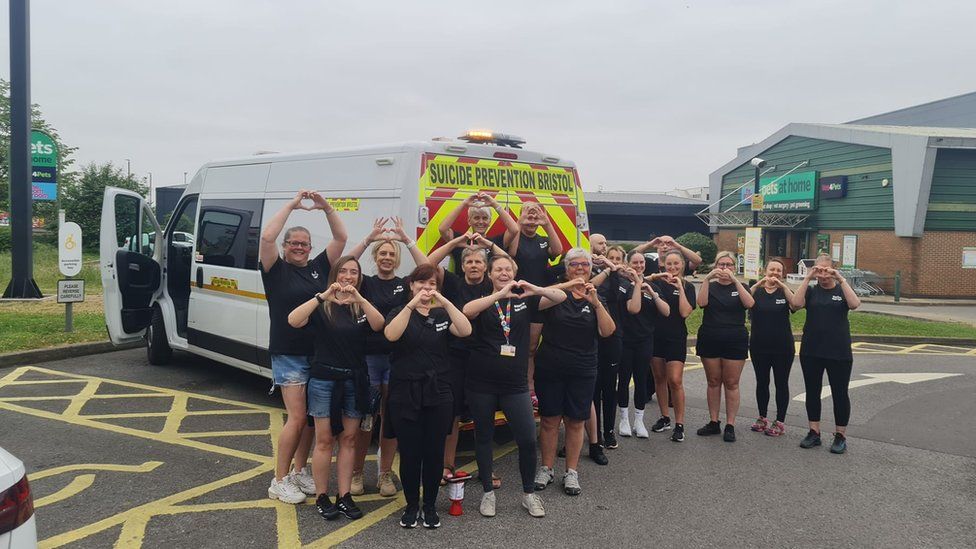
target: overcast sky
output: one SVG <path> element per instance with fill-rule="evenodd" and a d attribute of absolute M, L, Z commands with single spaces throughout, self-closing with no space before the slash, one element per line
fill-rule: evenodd
<path fill-rule="evenodd" d="M 258 150 L 302 151 L 460 135 L 466 128 L 489 128 L 525 137 L 528 147 L 576 161 L 586 190 L 658 190 L 707 185 L 707 175 L 733 157 L 737 147 L 759 141 L 789 122 L 840 122 L 976 90 L 975 2 L 812 1 L 608 1 L 374 2 L 215 0 L 166 1 L 32 0 L 32 97 L 69 145 L 77 146 L 78 163 L 114 161 L 140 175 L 152 172 L 155 185 L 178 184 L 207 160 L 252 154 Z M 2 75 L 9 80 L 8 40 L 2 40 Z M 0 28 L 9 29 L 5 5 Z"/>

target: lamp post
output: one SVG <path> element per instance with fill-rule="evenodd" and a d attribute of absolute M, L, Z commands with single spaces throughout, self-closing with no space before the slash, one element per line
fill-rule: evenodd
<path fill-rule="evenodd" d="M 751 163 L 754 168 L 754 191 L 753 196 L 759 196 L 761 191 L 760 186 L 761 169 L 766 166 L 766 161 L 758 157 L 751 159 Z M 753 209 L 753 218 L 752 227 L 759 227 L 758 222 L 759 210 Z"/>

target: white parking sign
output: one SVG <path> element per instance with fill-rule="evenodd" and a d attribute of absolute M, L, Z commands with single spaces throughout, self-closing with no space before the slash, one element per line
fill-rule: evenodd
<path fill-rule="evenodd" d="M 82 266 L 82 255 L 81 251 L 82 243 L 82 235 L 80 226 L 72 221 L 60 224 L 58 233 L 59 245 L 59 270 L 65 276 L 74 276 L 80 273 Z"/>
<path fill-rule="evenodd" d="M 58 281 L 57 294 L 57 303 L 71 303 L 84 301 L 84 280 L 79 279 L 77 280 L 72 279 L 68 280 L 63 279 Z"/>

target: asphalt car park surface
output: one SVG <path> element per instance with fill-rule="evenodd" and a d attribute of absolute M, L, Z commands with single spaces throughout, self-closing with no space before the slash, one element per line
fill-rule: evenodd
<path fill-rule="evenodd" d="M 477 512 L 482 490 L 477 481 L 467 483 L 464 517 L 449 517 L 447 497 L 439 497 L 443 527 L 436 531 L 404 530 L 395 525 L 403 506 L 402 497 L 382 498 L 375 493 L 375 466 L 367 465 L 367 495 L 357 499 L 367 514 L 362 520 L 324 522 L 310 505 L 291 506 L 267 499 L 274 442 L 283 418 L 279 395 L 268 395 L 269 381 L 204 359 L 179 354 L 171 367 L 148 367 L 142 349 L 0 370 L 0 444 L 26 462 L 35 498 L 39 539 L 43 547 L 268 547 L 321 546 L 374 547 L 405 544 L 550 547 L 665 543 L 674 546 L 937 546 L 970 547 L 976 545 L 976 409 L 976 348 L 856 344 L 849 452 L 832 456 L 825 447 L 803 451 L 796 446 L 805 433 L 804 402 L 791 399 L 787 435 L 777 439 L 748 431 L 755 414 L 754 376 L 748 363 L 742 377 L 742 399 L 736 444 L 695 436 L 694 431 L 707 420 L 704 376 L 699 364 L 690 360 L 684 377 L 689 405 L 686 443 L 670 443 L 667 432 L 641 439 L 621 438 L 619 450 L 607 451 L 612 464 L 600 468 L 584 457 L 580 465 L 581 496 L 562 495 L 558 481 L 542 492 L 548 517 L 534 520 L 520 508 L 516 458 L 505 429 L 498 430 L 497 469 L 503 479 L 496 518 L 484 520 Z M 458 464 L 474 471 L 470 432 L 463 436 Z M 829 397 L 823 400 L 825 446 L 832 428 Z M 803 393 L 798 361 L 791 377 L 791 397 Z M 656 419 L 656 402 L 648 403 L 647 425 Z"/>

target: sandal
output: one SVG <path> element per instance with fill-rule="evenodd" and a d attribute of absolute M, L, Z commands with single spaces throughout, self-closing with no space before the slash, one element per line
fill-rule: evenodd
<path fill-rule="evenodd" d="M 765 432 L 770 426 L 768 419 L 764 417 L 759 417 L 751 427 L 751 430 L 755 432 Z"/>
<path fill-rule="evenodd" d="M 492 476 L 492 486 L 493 490 L 497 490 L 501 488 L 502 484 L 502 478 L 497 475 L 493 473 Z"/>
<path fill-rule="evenodd" d="M 445 486 L 454 478 L 455 474 L 455 465 L 444 465 L 443 470 L 445 471 L 440 482 L 440 486 Z"/>

